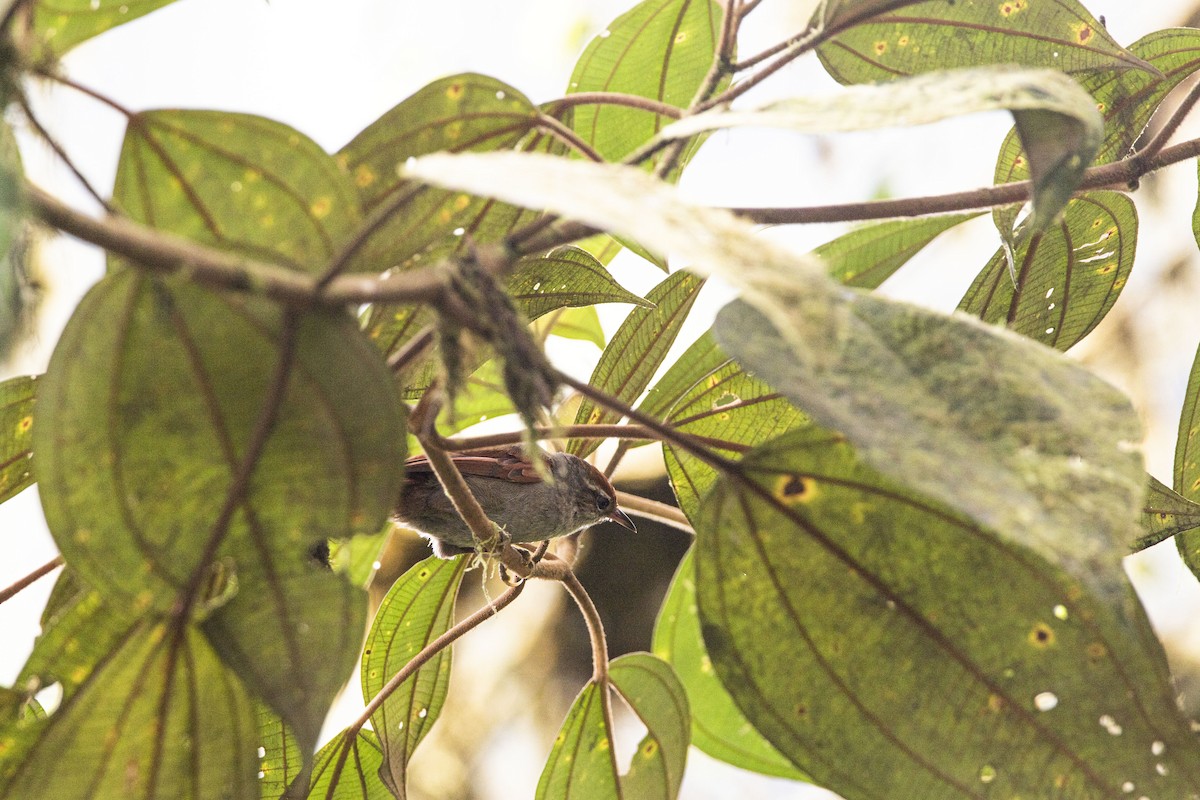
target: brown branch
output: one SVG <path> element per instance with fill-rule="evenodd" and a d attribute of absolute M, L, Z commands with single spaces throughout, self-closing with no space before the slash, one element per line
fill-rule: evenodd
<path fill-rule="evenodd" d="M 551 135 L 555 137 L 575 150 L 589 160 L 599 163 L 603 163 L 604 159 L 589 143 L 585 141 L 573 130 L 557 119 L 547 114 L 539 114 L 537 125 Z"/>
<path fill-rule="evenodd" d="M 35 132 L 52 150 L 59 159 L 68 169 L 89 195 L 110 215 L 116 215 L 116 210 L 107 199 L 102 196 L 62 146 L 41 123 L 30 105 L 24 92 L 18 92 L 16 100 L 26 119 Z"/>
<path fill-rule="evenodd" d="M 4 589 L 0 591 L 0 604 L 5 602 L 38 580 L 64 564 L 63 556 L 59 555 L 13 583 Z"/>
<path fill-rule="evenodd" d="M 530 434 L 536 439 L 578 438 L 585 439 L 605 439 L 614 438 L 644 441 L 658 439 L 653 431 L 643 426 L 618 424 L 580 424 L 565 426 L 536 426 L 527 431 L 507 432 L 475 437 L 448 438 L 438 437 L 435 442 L 442 449 L 450 451 L 474 450 L 523 443 Z"/>
<path fill-rule="evenodd" d="M 560 109 L 582 105 L 614 105 L 638 109 L 677 120 L 684 116 L 684 111 L 679 108 L 653 99 L 635 95 L 611 92 L 580 92 L 570 94 L 550 102 L 547 106 L 552 113 Z"/>
<path fill-rule="evenodd" d="M 605 634 L 599 613 L 590 597 L 572 570 L 566 569 L 561 581 L 578 606 L 587 626 L 592 649 L 593 667 L 593 675 L 592 680 L 607 691 L 608 667 L 608 652 Z"/>

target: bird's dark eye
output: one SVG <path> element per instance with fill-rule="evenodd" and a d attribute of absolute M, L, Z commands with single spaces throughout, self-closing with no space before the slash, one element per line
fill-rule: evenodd
<path fill-rule="evenodd" d="M 596 506 L 599 511 L 607 511 L 612 504 L 611 498 L 606 495 L 597 493 L 596 498 Z"/>

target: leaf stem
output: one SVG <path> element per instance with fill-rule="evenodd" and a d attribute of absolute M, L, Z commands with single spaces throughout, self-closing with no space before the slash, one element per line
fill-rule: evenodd
<path fill-rule="evenodd" d="M 611 92 L 579 92 L 566 95 L 546 105 L 551 114 L 561 109 L 582 105 L 615 105 L 638 109 L 668 117 L 677 120 L 684 116 L 683 109 L 649 98 L 630 94 Z"/>
<path fill-rule="evenodd" d="M 61 566 L 65 563 L 63 557 L 59 555 L 31 572 L 4 589 L 0 591 L 0 604 L 4 603 L 38 580 Z"/>
<path fill-rule="evenodd" d="M 573 571 L 568 568 L 562 575 L 560 580 L 579 608 L 588 630 L 592 650 L 593 666 L 593 675 L 592 680 L 601 686 L 605 686 L 608 678 L 608 653 L 605 633 L 599 613 L 589 595 Z"/>
<path fill-rule="evenodd" d="M 537 125 L 569 146 L 588 159 L 598 163 L 603 163 L 604 159 L 592 146 L 585 141 L 573 130 L 554 117 L 546 114 L 539 114 Z"/>
<path fill-rule="evenodd" d="M 88 194 L 110 215 L 116 215 L 117 211 L 108 200 L 104 198 L 83 173 L 62 146 L 41 123 L 28 101 L 28 98 L 24 92 L 17 92 L 16 101 L 26 119 L 35 132 L 51 149 L 73 175 Z"/>

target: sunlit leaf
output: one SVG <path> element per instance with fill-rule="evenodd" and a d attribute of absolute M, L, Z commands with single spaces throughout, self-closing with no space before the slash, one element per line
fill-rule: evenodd
<path fill-rule="evenodd" d="M 462 557 L 447 561 L 432 555 L 408 570 L 391 588 L 379 608 L 363 651 L 361 673 L 364 702 L 371 702 L 388 681 L 429 643 L 450 628 L 453 623 L 455 600 L 470 559 Z M 381 738 L 385 767 L 379 776 L 397 798 L 404 798 L 407 765 L 413 751 L 428 732 L 438 717 L 447 693 L 451 666 L 451 650 L 443 649 L 390 695 L 372 716 L 372 726 Z"/>
<path fill-rule="evenodd" d="M 886 221 L 862 226 L 817 248 L 813 253 L 827 265 L 832 278 L 846 285 L 866 289 L 876 288 L 940 234 L 966 221 L 978 217 L 979 213 L 968 213 Z"/>
<path fill-rule="evenodd" d="M 1142 534 L 1135 540 L 1131 549 L 1135 551 L 1144 549 L 1179 534 L 1200 529 L 1200 504 L 1187 499 L 1151 476 L 1149 480 L 1149 488 L 1141 519 Z"/>
<path fill-rule="evenodd" d="M 721 5 L 713 0 L 645 0 L 613 21 L 606 30 L 592 40 L 579 59 L 570 80 L 569 92 L 615 92 L 640 96 L 680 108 L 690 104 L 713 63 L 722 17 Z M 641 109 L 609 104 L 590 104 L 574 107 L 571 125 L 606 160 L 617 161 L 654 136 L 670 119 Z"/>
<path fill-rule="evenodd" d="M 1196 740 L 1177 708 L 1163 653 L 1114 553 L 1085 560 L 1050 559 L 1037 549 L 998 534 L 915 493 L 865 466 L 838 435 L 812 428 L 793 432 L 753 451 L 708 496 L 697 521 L 697 588 L 705 641 L 717 672 L 749 719 L 779 750 L 821 784 L 849 800 L 894 796 L 901 781 L 904 796 L 932 800 L 981 797 L 1119 797 L 1130 784 L 1147 797 L 1189 797 L 1200 787 Z"/>
<path fill-rule="evenodd" d="M 620 778 L 623 795 L 630 798 L 673 800 L 678 795 L 683 776 L 690 736 L 690 720 L 688 698 L 673 669 L 668 663 L 647 653 L 630 653 L 612 661 L 609 666 L 609 679 L 616 690 L 646 727 L 647 731 L 632 759 L 629 770 Z"/>
<path fill-rule="evenodd" d="M 372 730 L 359 730 L 353 741 L 347 746 L 344 732 L 333 738 L 316 754 L 312 786 L 308 797 L 313 800 L 389 800 L 394 797 L 379 776 L 384 764 L 382 751 L 377 736 Z M 348 747 L 344 759 L 341 752 Z"/>
<path fill-rule="evenodd" d="M 1129 47 L 1130 51 L 1161 72 L 1157 74 L 1145 70 L 1107 69 L 1078 76 L 1081 86 L 1092 95 L 1105 123 L 1105 134 L 1092 164 L 1106 164 L 1126 156 L 1166 94 L 1200 67 L 1200 31 L 1183 28 L 1153 32 Z M 995 170 L 995 183 L 1000 184 L 1029 179 L 1029 169 L 1018 134 L 1014 128 L 1008 135 L 1001 146 Z M 1020 204 L 998 207 L 992 211 L 997 227 L 1003 235 L 1010 235 L 1020 209 Z"/>
<path fill-rule="evenodd" d="M 32 436 L 33 416 L 38 380 L 37 376 L 22 376 L 0 382 L 0 502 L 4 502 L 32 484 L 35 480 L 32 471 Z"/>
<path fill-rule="evenodd" d="M 843 32 L 818 48 L 818 55 L 829 74 L 841 83 L 871 83 L 932 71 L 988 64 L 1018 64 L 1028 67 L 1047 67 L 1073 73 L 1102 68 L 1146 68 L 1145 63 L 1119 45 L 1077 0 L 1056 0 L 1052 4 L 1028 0 L 1000 0 L 990 2 L 932 0 L 877 15 Z M 844 18 L 853 9 L 850 2 L 835 3 L 831 13 Z M 877 5 L 876 0 L 867 0 L 868 5 Z"/>
<path fill-rule="evenodd" d="M 542 335 L 551 335 L 563 338 L 588 342 L 603 350 L 606 345 L 606 338 L 595 307 L 591 306 L 563 309 L 534 323 L 534 331 Z"/>
<path fill-rule="evenodd" d="M 1185 500 L 1200 502 L 1200 435 L 1200 350 L 1198 350 L 1190 372 L 1179 423 L 1176 443 L 1173 481 L 1175 489 Z M 1196 576 L 1200 576 L 1200 530 L 1182 532 L 1175 538 L 1178 549 L 1184 561 Z"/>
<path fill-rule="evenodd" d="M 672 665 L 686 688 L 692 714 L 691 732 L 693 745 L 710 756 L 751 771 L 798 780 L 807 780 L 806 776 L 776 750 L 747 720 L 714 672 L 703 641 L 695 596 L 695 574 L 693 552 L 689 552 L 680 564 L 659 612 L 654 631 L 653 652 Z"/>
<path fill-rule="evenodd" d="M 130 798 L 177 800 L 258 797 L 256 756 L 257 730 L 253 702 L 232 672 L 215 656 L 204 637 L 190 626 L 148 620 L 132 629 L 69 699 L 36 729 L 36 738 L 23 759 L 2 761 L 0 798 L 20 800 L 31 798 Z M 0 750 L 7 750 L 7 742 L 0 740 Z M 64 755 L 69 754 L 69 764 L 64 769 Z"/>
<path fill-rule="evenodd" d="M 519 260 L 506 282 L 507 288 L 527 318 L 532 320 L 559 308 L 589 306 L 601 303 L 627 303 L 650 308 L 651 303 L 626 290 L 617 283 L 599 261 L 581 248 L 566 246 L 543 256 L 533 256 Z"/>
<path fill-rule="evenodd" d="M 972 112 L 1003 109 L 1012 111 L 1034 184 L 1033 211 L 1025 236 L 1042 229 L 1051 221 L 1071 195 L 1102 140 L 1105 127 L 1093 100 L 1075 81 L 1055 70 L 991 66 L 938 72 L 877 85 L 853 86 L 830 98 L 792 98 L 773 101 L 761 106 L 731 110 L 717 109 L 676 122 L 661 133 L 666 138 L 689 136 L 701 131 L 744 125 L 781 127 L 808 132 L 841 131 L 924 124 Z"/>
<path fill-rule="evenodd" d="M 533 214 L 485 199 L 415 184 L 399 175 L 397 170 L 411 157 L 442 151 L 451 152 L 505 150 L 523 145 L 531 148 L 546 147 L 546 137 L 532 135 L 540 112 L 523 94 L 505 83 L 483 75 L 467 73 L 433 81 L 380 117 L 338 152 L 337 159 L 351 177 L 367 213 L 378 216 L 384 209 L 393 209 L 367 239 L 353 260 L 361 270 L 377 272 L 435 260 L 458 249 L 464 241 L 497 241 L 524 217 L 532 220 Z"/>
<path fill-rule="evenodd" d="M 602 694 L 609 690 L 590 681 L 574 701 L 556 739 L 539 781 L 535 796 L 536 800 L 554 800 L 580 797 L 601 800 L 621 797 L 611 732 L 604 711 Z"/>
<path fill-rule="evenodd" d="M 33 34 L 35 38 L 35 51 L 38 58 L 53 58 L 61 55 L 74 46 L 105 31 L 131 21 L 169 4 L 175 0 L 37 0 L 31 4 L 33 8 Z"/>
<path fill-rule="evenodd" d="M 315 142 L 284 124 L 256 116 L 228 112 L 187 110 L 161 110 L 139 113 L 129 119 L 114 188 L 114 202 L 133 219 L 156 228 L 261 259 L 277 261 L 301 271 L 319 272 L 360 223 L 360 204 L 349 179 Z M 115 255 L 109 263 L 121 263 Z"/>
<path fill-rule="evenodd" d="M 959 309 L 1009 328 L 1056 349 L 1066 350 L 1084 338 L 1103 318 L 1113 306 L 1124 287 L 1133 266 L 1138 226 L 1135 206 L 1126 194 L 1106 191 L 1083 194 L 1068 203 L 1060 221 L 1051 225 L 1047 231 L 1021 242 L 1014 251 L 1015 287 L 1004 250 L 997 250 L 959 303 Z"/>
<path fill-rule="evenodd" d="M 865 462 L 924 494 L 961 511 L 1005 537 L 1031 548 L 1054 563 L 1085 563 L 1126 554 L 1145 491 L 1145 476 L 1136 444 L 1141 437 L 1137 418 L 1123 395 L 1082 368 L 1040 344 L 961 317 L 949 317 L 864 294 L 848 298 L 837 352 L 814 356 L 810 340 L 802 353 L 782 344 L 802 338 L 810 323 L 798 313 L 787 323 L 784 311 L 771 321 L 744 301 L 734 301 L 719 312 L 714 330 L 725 349 L 820 422 L 845 433 Z M 797 301 L 781 293 L 780 310 Z"/>
<path fill-rule="evenodd" d="M 278 800 L 294 781 L 303 775 L 305 761 L 295 738 L 283 723 L 282 719 L 263 703 L 258 703 L 256 707 L 258 726 L 258 745 L 259 787 L 261 800 Z"/>
<path fill-rule="evenodd" d="M 597 389 L 631 404 L 640 397 L 664 359 L 704 284 L 704 280 L 681 270 L 669 276 L 647 294 L 646 300 L 653 304 L 653 308 L 635 308 L 610 340 L 588 382 Z M 606 424 L 618 422 L 621 415 L 584 399 L 576 414 L 575 424 Z M 567 451 L 582 456 L 594 451 L 600 442 L 593 439 L 573 439 L 568 445 Z"/>

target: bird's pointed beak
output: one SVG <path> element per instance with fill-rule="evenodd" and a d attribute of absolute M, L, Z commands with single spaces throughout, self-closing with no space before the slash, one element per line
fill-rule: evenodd
<path fill-rule="evenodd" d="M 621 509 L 617 508 L 606 517 L 632 532 L 636 532 L 636 528 L 632 520 Z"/>

